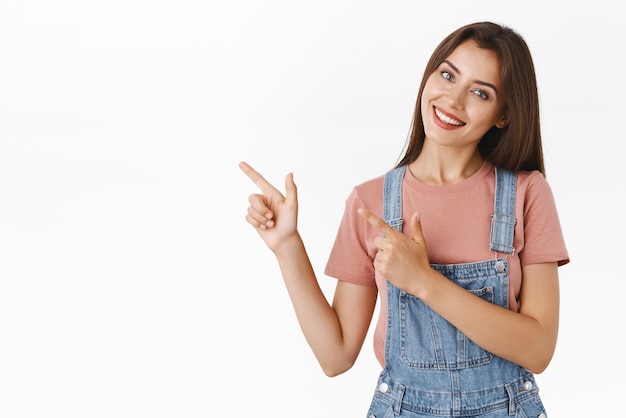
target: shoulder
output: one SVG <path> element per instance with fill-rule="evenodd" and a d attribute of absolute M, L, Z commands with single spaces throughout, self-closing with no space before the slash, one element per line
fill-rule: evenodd
<path fill-rule="evenodd" d="M 527 199 L 545 199 L 547 198 L 551 200 L 553 197 L 551 188 L 545 176 L 540 171 L 534 170 L 532 171 L 519 171 L 517 185 L 519 194 L 523 195 Z"/>
<path fill-rule="evenodd" d="M 357 198 L 364 201 L 372 200 L 372 199 L 376 200 L 381 198 L 382 194 L 384 179 L 384 174 L 373 178 L 369 179 L 358 184 L 353 188 L 351 195 L 352 198 Z"/>
<path fill-rule="evenodd" d="M 547 184 L 546 178 L 540 171 L 536 170 L 528 171 L 522 170 L 517 172 L 518 179 L 518 183 L 524 184 L 545 183 Z"/>
<path fill-rule="evenodd" d="M 364 181 L 354 186 L 346 199 L 346 211 L 356 213 L 356 209 L 360 207 L 365 207 L 376 214 L 382 210 L 384 175 L 383 174 Z"/>
<path fill-rule="evenodd" d="M 518 226 L 523 237 L 523 244 L 520 248 L 520 259 L 523 265 L 556 261 L 561 265 L 568 264 L 569 258 L 561 227 L 556 203 L 550 186 L 544 175 L 540 171 L 518 172 L 518 195 L 522 200 L 518 205 Z"/>

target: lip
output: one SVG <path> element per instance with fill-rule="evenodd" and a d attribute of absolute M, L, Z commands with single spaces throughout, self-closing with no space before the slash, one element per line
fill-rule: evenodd
<path fill-rule="evenodd" d="M 440 108 L 436 106 L 433 106 L 433 119 L 436 124 L 443 129 L 450 130 L 460 128 L 466 125 L 466 123 L 460 120 L 456 117 Z M 437 113 L 438 113 L 451 120 L 460 122 L 460 124 L 455 124 L 449 123 L 443 120 L 439 117 Z"/>

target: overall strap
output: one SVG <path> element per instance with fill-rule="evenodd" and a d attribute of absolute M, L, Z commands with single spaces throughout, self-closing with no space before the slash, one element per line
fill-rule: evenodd
<path fill-rule="evenodd" d="M 402 216 L 402 183 L 406 168 L 406 166 L 402 166 L 391 170 L 386 173 L 384 178 L 383 195 L 383 220 L 397 230 L 401 232 L 403 223 Z"/>
<path fill-rule="evenodd" d="M 496 182 L 495 186 L 494 213 L 492 217 L 490 240 L 490 250 L 507 254 L 512 254 L 515 250 L 513 246 L 514 228 L 516 223 L 515 212 L 516 186 L 517 174 L 502 168 L 496 167 L 495 172 Z"/>
<path fill-rule="evenodd" d="M 512 254 L 515 250 L 513 246 L 514 228 L 516 223 L 515 212 L 516 186 L 517 174 L 511 171 L 496 167 L 495 175 L 496 179 L 494 205 L 494 212 L 492 219 L 490 242 L 490 250 L 507 254 Z M 406 165 L 387 171 L 384 178 L 383 195 L 383 220 L 397 230 L 402 231 L 402 183 L 405 172 Z"/>

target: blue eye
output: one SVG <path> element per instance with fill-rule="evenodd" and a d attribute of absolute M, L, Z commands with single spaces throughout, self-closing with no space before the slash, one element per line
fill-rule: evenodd
<path fill-rule="evenodd" d="M 473 93 L 480 98 L 485 100 L 489 99 L 489 97 L 484 91 L 480 90 L 474 90 Z"/>
<path fill-rule="evenodd" d="M 453 81 L 454 77 L 449 71 L 443 70 L 445 71 L 441 71 L 441 74 L 444 79 L 451 81 Z"/>

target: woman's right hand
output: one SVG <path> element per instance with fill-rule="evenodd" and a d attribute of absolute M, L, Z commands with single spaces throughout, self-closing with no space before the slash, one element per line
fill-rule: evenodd
<path fill-rule="evenodd" d="M 366 337 L 377 300 L 377 286 L 363 286 L 340 280 L 337 281 L 332 307 L 319 285 L 304 246 L 297 229 L 297 192 L 292 173 L 287 175 L 285 181 L 285 196 L 245 162 L 240 162 L 239 167 L 261 190 L 261 194 L 252 194 L 249 198 L 250 205 L 246 219 L 255 229 L 275 255 L 280 266 L 281 272 L 300 325 L 308 343 L 325 373 L 329 376 L 335 376 L 346 371 L 354 364 Z"/>
<path fill-rule="evenodd" d="M 293 180 L 293 174 L 289 173 L 285 180 L 285 195 L 269 183 L 264 177 L 245 162 L 240 162 L 239 167 L 260 189 L 261 193 L 249 195 L 249 204 L 246 221 L 252 225 L 271 250 L 275 253 L 280 249 L 280 245 L 289 241 L 289 238 L 297 236 L 297 212 L 298 206 L 296 185 Z"/>

